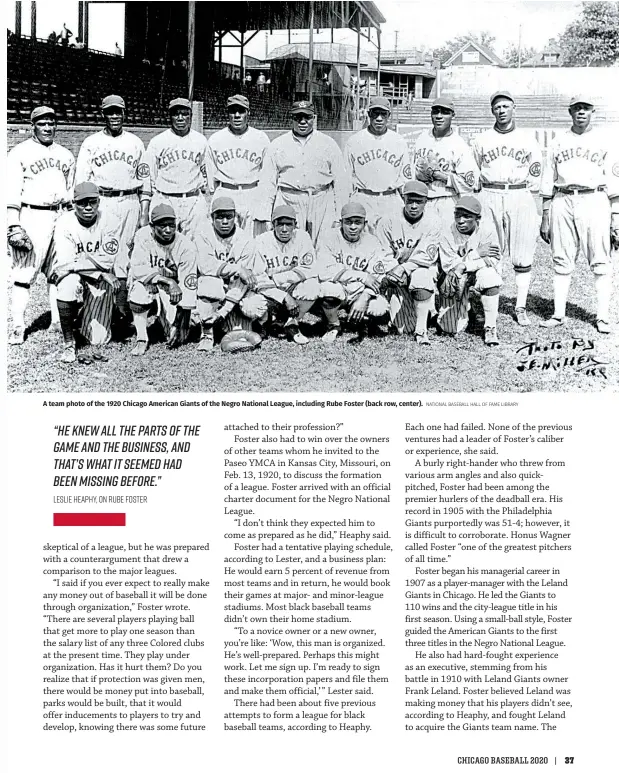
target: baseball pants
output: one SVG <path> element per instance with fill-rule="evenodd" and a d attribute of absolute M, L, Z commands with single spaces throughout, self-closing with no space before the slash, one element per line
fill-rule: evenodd
<path fill-rule="evenodd" d="M 454 335 L 465 330 L 468 324 L 468 314 L 470 307 L 470 290 L 474 285 L 481 295 L 498 296 L 501 278 L 497 270 L 491 267 L 485 267 L 475 272 L 468 273 L 461 293 L 451 295 L 447 295 L 441 291 L 441 286 L 439 282 L 439 309 L 437 321 L 439 326 L 443 331 Z"/>
<path fill-rule="evenodd" d="M 335 221 L 339 220 L 339 215 L 336 211 L 333 185 L 325 190 L 315 193 L 307 191 L 296 192 L 288 189 L 278 189 L 274 207 L 284 204 L 292 206 L 296 213 L 297 227 L 308 232 L 315 246 L 322 231 L 329 231 Z"/>
<path fill-rule="evenodd" d="M 80 317 L 80 332 L 92 345 L 103 345 L 109 343 L 111 336 L 111 323 L 114 304 L 114 294 L 110 285 L 102 279 L 94 280 L 72 273 L 63 278 L 57 285 L 57 300 L 63 302 L 77 302 L 82 306 Z"/>
<path fill-rule="evenodd" d="M 248 229 L 253 222 L 253 215 L 255 208 L 257 185 L 250 188 L 237 189 L 223 185 L 219 185 L 215 190 L 214 199 L 220 196 L 228 196 L 232 198 L 235 203 L 237 217 L 240 228 L 244 229 Z"/>
<path fill-rule="evenodd" d="M 405 274 L 408 278 L 406 286 L 386 285 L 385 295 L 389 303 L 391 322 L 400 334 L 422 333 L 427 329 L 427 316 L 432 306 L 436 284 L 436 268 L 430 268 L 416 267 Z"/>
<path fill-rule="evenodd" d="M 20 224 L 31 239 L 33 246 L 31 251 L 12 250 L 13 260 L 12 278 L 13 282 L 28 286 L 33 283 L 37 275 L 44 267 L 52 239 L 55 222 L 62 211 L 42 210 L 34 210 L 23 206 L 20 212 Z"/>
<path fill-rule="evenodd" d="M 574 271 L 576 259 L 580 249 L 594 274 L 601 275 L 610 273 L 612 269 L 610 261 L 610 230 L 611 214 L 610 203 L 607 195 L 603 190 L 581 194 L 566 194 L 557 192 L 552 200 L 551 207 L 551 245 L 554 269 L 557 274 L 570 274 Z"/>
<path fill-rule="evenodd" d="M 216 314 L 226 300 L 232 300 L 237 304 L 233 311 L 223 320 L 223 327 L 226 332 L 240 326 L 243 330 L 251 330 L 253 321 L 262 319 L 268 311 L 267 299 L 259 293 L 250 290 L 239 280 L 232 280 L 227 287 L 221 277 L 205 276 L 199 276 L 197 290 L 197 308 L 201 322 L 206 325 L 213 324 L 216 320 Z"/>
<path fill-rule="evenodd" d="M 155 191 L 151 204 L 151 212 L 157 204 L 165 203 L 172 207 L 175 213 L 177 222 L 177 230 L 187 236 L 193 239 L 194 234 L 203 229 L 209 217 L 207 200 L 202 193 L 194 196 L 184 197 L 178 196 L 167 196 Z"/>
<path fill-rule="evenodd" d="M 424 217 L 431 217 L 441 224 L 441 229 L 448 230 L 454 222 L 454 217 L 455 205 L 457 200 L 457 196 L 439 196 L 432 198 L 428 198 L 424 212 Z"/>
<path fill-rule="evenodd" d="M 355 191 L 352 197 L 355 201 L 359 201 L 366 209 L 366 217 L 368 229 L 371 233 L 375 233 L 378 224 L 381 219 L 386 219 L 392 217 L 398 218 L 401 214 L 403 206 L 403 201 L 398 191 L 395 191 L 387 194 L 375 195 L 370 194 L 359 191 Z"/>
<path fill-rule="evenodd" d="M 530 271 L 535 251 L 540 222 L 534 198 L 528 189 L 498 190 L 483 188 L 479 195 L 483 210 L 482 216 L 491 218 L 495 226 L 502 255 L 510 257 L 515 271 L 523 273 Z"/>
<path fill-rule="evenodd" d="M 115 261 L 114 272 L 117 277 L 126 279 L 129 265 L 129 252 L 133 242 L 135 234 L 138 228 L 140 213 L 140 202 L 136 193 L 124 196 L 112 197 L 100 196 L 100 211 L 115 218 L 118 223 L 118 227 L 115 236 L 119 244 L 119 249 Z"/>

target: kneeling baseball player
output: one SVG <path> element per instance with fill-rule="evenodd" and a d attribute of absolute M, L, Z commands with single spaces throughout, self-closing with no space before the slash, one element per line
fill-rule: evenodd
<path fill-rule="evenodd" d="M 481 218 L 482 209 L 479 200 L 472 196 L 462 196 L 455 205 L 454 222 L 448 232 L 442 234 L 439 243 L 440 264 L 442 275 L 439 281 L 439 302 L 438 325 L 445 332 L 455 335 L 467 327 L 468 320 L 470 288 L 474 286 L 479 291 L 484 312 L 485 342 L 488 346 L 498 346 L 497 320 L 501 279 L 499 269 L 501 255 L 496 231 L 491 221 Z"/>
<path fill-rule="evenodd" d="M 368 335 L 383 336 L 388 332 L 385 326 L 389 319 L 389 302 L 381 293 L 385 272 L 398 264 L 385 251 L 376 237 L 367 231 L 367 212 L 365 206 L 357 200 L 350 200 L 341 210 L 340 227 L 332 229 L 318 246 L 319 274 L 323 311 L 328 323 L 328 329 L 322 339 L 328 343 L 334 342 L 340 332 L 339 312 L 342 307 L 348 311 L 348 320 L 356 329 L 357 333 L 348 343 L 359 343 Z"/>
<path fill-rule="evenodd" d="M 60 361 L 71 364 L 77 359 L 74 329 L 79 319 L 80 331 L 92 346 L 90 354 L 81 354 L 79 361 L 88 364 L 95 360 L 104 361 L 108 359 L 102 348 L 110 341 L 114 296 L 121 285 L 114 274 L 114 263 L 119 250 L 115 218 L 103 215 L 99 210 L 99 194 L 97 186 L 89 181 L 76 185 L 73 197 L 74 211 L 62 214 L 56 222 L 52 238 L 49 281 L 56 286 L 57 302 L 64 345 Z"/>
<path fill-rule="evenodd" d="M 176 215 L 169 204 L 158 204 L 150 213 L 150 225 L 137 230 L 130 260 L 128 282 L 130 307 L 137 335 L 136 343 L 130 354 L 137 356 L 145 355 L 148 347 L 148 332 L 149 316 L 158 319 L 167 337 L 168 348 L 174 348 L 184 343 L 188 336 L 192 310 L 196 305 L 197 278 L 196 274 L 197 252 L 193 240 L 176 231 Z"/>

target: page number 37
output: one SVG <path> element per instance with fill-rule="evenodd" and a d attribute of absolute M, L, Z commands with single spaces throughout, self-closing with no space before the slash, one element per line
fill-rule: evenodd
<path fill-rule="evenodd" d="M 574 757 L 565 757 L 565 764 L 573 764 L 574 762 Z"/>

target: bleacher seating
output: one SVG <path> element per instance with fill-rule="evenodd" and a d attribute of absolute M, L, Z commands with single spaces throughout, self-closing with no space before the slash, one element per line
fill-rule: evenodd
<path fill-rule="evenodd" d="M 54 45 L 42 40 L 11 36 L 7 48 L 7 123 L 23 123 L 28 121 L 31 110 L 37 105 L 48 104 L 56 111 L 60 124 L 92 124 L 100 121 L 99 108 L 102 98 L 109 93 L 122 94 L 126 104 L 126 123 L 130 126 L 168 126 L 167 106 L 172 98 L 187 95 L 187 73 L 180 67 L 164 69 L 157 65 L 127 61 L 123 58 L 103 53 Z M 194 88 L 194 100 L 204 102 L 204 128 L 222 127 L 227 123 L 226 98 L 234 93 L 245 92 L 250 99 L 253 125 L 261 129 L 285 128 L 289 126 L 289 103 L 279 96 L 275 87 L 259 92 L 253 87 L 246 88 L 240 82 L 221 78 L 214 72 L 210 79 L 196 84 Z M 339 102 L 334 100 L 319 112 L 321 128 L 340 128 Z"/>

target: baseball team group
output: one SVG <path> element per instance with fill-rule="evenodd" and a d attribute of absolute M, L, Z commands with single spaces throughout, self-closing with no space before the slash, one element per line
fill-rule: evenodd
<path fill-rule="evenodd" d="M 333 138 L 315 128 L 315 109 L 309 100 L 292 103 L 291 129 L 272 140 L 250 125 L 250 103 L 243 94 L 227 99 L 228 125 L 208 138 L 192 129 L 192 104 L 181 97 L 169 103 L 170 128 L 154 136 L 148 144 L 124 128 L 125 102 L 114 94 L 102 100 L 103 129 L 84 139 L 77 157 L 56 141 L 57 121 L 53 109 L 39 105 L 31 113 L 32 136 L 9 150 L 7 167 L 8 245 L 13 260 L 10 344 L 24 343 L 30 287 L 40 271 L 47 277 L 53 330 L 62 335 L 61 362 L 107 360 L 105 346 L 113 337 L 132 341 L 131 355 L 145 356 L 157 326 L 170 348 L 187 343 L 193 325 L 200 325 L 199 351 L 209 353 L 218 343 L 225 352 L 254 349 L 267 335 L 284 335 L 298 346 L 310 343 L 299 324 L 309 312 L 322 320 L 322 341 L 334 343 L 344 324 L 355 344 L 370 336 L 411 335 L 420 346 L 431 344 L 430 332 L 459 335 L 470 324 L 472 298 L 478 296 L 483 309 L 485 345 L 498 346 L 497 319 L 502 278 L 510 264 L 515 273 L 514 325 L 530 326 L 527 303 L 538 234 L 552 248 L 554 313 L 540 324 L 551 329 L 564 324 L 571 277 L 579 255 L 589 264 L 595 285 L 597 331 L 609 334 L 612 284 L 611 250 L 619 248 L 619 148 L 605 128 L 593 124 L 594 99 L 582 94 L 569 101 L 570 129 L 558 131 L 544 157 L 532 132 L 517 127 L 515 98 L 504 89 L 489 99 L 495 125 L 467 142 L 453 129 L 454 105 L 448 98 L 435 99 L 430 108 L 432 128 L 421 132 L 411 150 L 403 137 L 390 129 L 390 101 L 379 96 L 369 100 L 367 126 L 350 137 L 342 152 Z M 78 331 L 89 345 L 77 346 Z"/>

